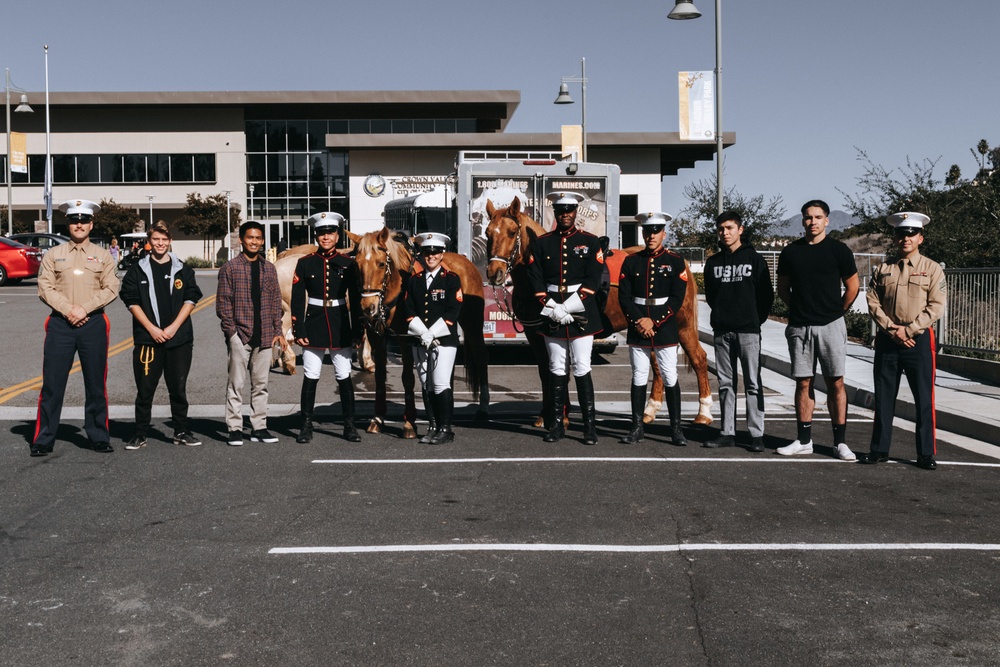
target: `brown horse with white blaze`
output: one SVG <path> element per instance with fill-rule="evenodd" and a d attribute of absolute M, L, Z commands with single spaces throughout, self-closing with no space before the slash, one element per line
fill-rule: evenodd
<path fill-rule="evenodd" d="M 413 256 L 407 245 L 393 237 L 386 227 L 377 232 L 367 232 L 356 243 L 356 259 L 361 280 L 361 302 L 362 314 L 374 361 L 376 386 L 375 413 L 367 429 L 370 434 L 382 431 L 387 410 L 386 391 L 388 337 L 393 334 L 405 336 L 407 325 L 398 307 L 406 278 L 413 272 Z M 475 266 L 465 256 L 449 252 L 444 255 L 443 264 L 451 271 L 459 275 L 464 298 L 459 318 L 464 340 L 464 359 L 467 381 L 472 390 L 474 400 L 479 399 L 477 418 L 488 418 L 489 400 L 488 363 L 483 334 L 484 305 L 482 278 Z M 409 439 L 416 437 L 415 385 L 412 346 L 404 343 L 401 347 L 404 396 L 403 437 Z"/>
<path fill-rule="evenodd" d="M 521 209 L 521 202 L 516 197 L 507 208 L 496 208 L 492 202 L 487 202 L 486 210 L 490 220 L 486 230 L 489 259 L 487 274 L 490 284 L 496 288 L 503 287 L 509 275 L 512 282 L 512 307 L 516 318 L 525 323 L 525 331 L 536 357 L 543 388 L 548 371 L 547 356 L 541 334 L 529 324 L 539 322 L 541 306 L 528 285 L 525 260 L 528 246 L 536 238 L 545 233 L 544 229 Z M 697 285 L 688 265 L 687 293 L 677 316 L 681 345 L 697 375 L 699 391 L 699 411 L 693 422 L 697 424 L 710 424 L 712 420 L 711 410 L 712 398 L 708 375 L 707 356 L 699 341 L 697 319 Z M 610 290 L 605 312 L 613 331 L 621 331 L 627 328 L 627 321 L 618 302 L 617 275 L 612 275 Z M 645 423 L 652 422 L 662 405 L 663 389 L 662 378 L 657 370 L 644 416 Z M 547 414 L 548 401 L 547 392 L 543 391 L 543 414 Z M 643 249 L 641 245 L 622 251 L 630 255 Z"/>

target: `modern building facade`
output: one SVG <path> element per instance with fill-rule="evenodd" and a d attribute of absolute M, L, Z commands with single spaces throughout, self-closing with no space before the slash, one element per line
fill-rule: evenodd
<path fill-rule="evenodd" d="M 109 199 L 134 208 L 142 219 L 175 221 L 193 191 L 203 196 L 227 194 L 245 218 L 266 222 L 268 244 L 296 245 L 311 240 L 305 220 L 315 212 L 334 209 L 347 217 L 351 231 L 362 233 L 382 226 L 382 210 L 388 201 L 426 191 L 447 181 L 461 155 L 490 159 L 510 155 L 552 155 L 561 152 L 561 133 L 510 133 L 504 132 L 521 99 L 517 90 L 478 91 L 146 92 L 50 93 L 51 143 L 55 203 L 70 198 Z M 677 133 L 613 132 L 588 134 L 589 161 L 615 163 L 621 166 L 622 218 L 629 219 L 639 210 L 660 210 L 661 179 L 714 156 L 715 142 L 681 142 Z M 45 119 L 43 94 L 28 94 L 36 114 L 12 114 L 12 130 L 27 134 L 28 174 L 12 174 L 14 220 L 44 229 Z M 218 256 L 225 240 L 178 237 L 174 248 L 183 258 Z M 55 211 L 54 231 L 65 231 L 65 220 Z M 727 146 L 736 139 L 726 134 Z"/>

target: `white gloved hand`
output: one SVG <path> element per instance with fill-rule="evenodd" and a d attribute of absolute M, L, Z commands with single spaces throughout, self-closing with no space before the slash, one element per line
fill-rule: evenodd
<path fill-rule="evenodd" d="M 569 325 L 574 322 L 574 318 L 573 314 L 567 313 L 561 321 L 561 325 Z"/>
<path fill-rule="evenodd" d="M 435 340 L 434 334 L 430 330 L 426 330 L 420 334 L 420 339 L 421 343 L 425 348 L 429 348 Z"/>
<path fill-rule="evenodd" d="M 549 298 L 541 310 L 540 315 L 543 317 L 552 317 L 552 310 L 556 303 L 552 298 Z"/>
<path fill-rule="evenodd" d="M 552 312 L 549 316 L 553 321 L 561 324 L 567 315 L 567 312 L 563 304 L 555 304 L 552 309 Z"/>

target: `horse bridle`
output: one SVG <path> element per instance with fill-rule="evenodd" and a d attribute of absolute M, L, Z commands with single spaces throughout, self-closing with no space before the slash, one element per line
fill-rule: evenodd
<path fill-rule="evenodd" d="M 496 285 L 491 282 L 491 288 L 493 292 L 495 302 L 499 311 L 510 318 L 513 328 L 518 333 L 523 332 L 523 328 L 518 332 L 519 319 L 515 316 L 509 293 L 504 288 L 509 277 L 515 258 L 520 254 L 522 243 L 522 228 L 519 219 L 506 216 L 517 224 L 517 232 L 515 242 L 511 252 L 507 258 L 496 256 L 489 257 L 488 262 L 496 261 L 503 262 L 505 266 L 505 270 L 501 284 L 502 297 L 498 294 Z"/>
<path fill-rule="evenodd" d="M 387 328 L 389 311 L 394 307 L 396 298 L 387 302 L 385 298 L 393 269 L 392 260 L 387 248 L 379 246 L 379 250 L 385 252 L 386 262 L 385 272 L 382 278 L 382 283 L 379 290 L 373 290 L 363 286 L 361 294 L 361 298 L 378 298 L 378 303 L 377 314 L 373 320 L 365 316 L 373 328 L 376 334 L 381 335 L 385 332 Z"/>

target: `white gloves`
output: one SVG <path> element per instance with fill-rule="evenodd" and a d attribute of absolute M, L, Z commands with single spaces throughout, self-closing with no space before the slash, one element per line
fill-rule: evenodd
<path fill-rule="evenodd" d="M 541 311 L 541 315 L 550 319 L 554 322 L 561 325 L 568 325 L 574 322 L 573 312 L 584 312 L 584 307 L 578 296 L 574 293 L 565 303 L 556 303 L 553 299 L 549 299 Z M 571 309 L 578 307 L 578 310 Z"/>
<path fill-rule="evenodd" d="M 443 318 L 440 318 L 430 326 L 430 331 L 435 338 L 442 338 L 450 335 L 450 330 L 447 323 Z"/>
<path fill-rule="evenodd" d="M 555 304 L 552 309 L 552 313 L 549 315 L 550 319 L 558 323 L 563 323 L 568 314 L 563 304 Z"/>
<path fill-rule="evenodd" d="M 562 304 L 566 311 L 571 314 L 585 312 L 585 307 L 578 293 L 574 292 Z"/>
<path fill-rule="evenodd" d="M 430 348 L 435 341 L 435 335 L 430 331 L 425 329 L 425 330 L 420 336 L 420 340 L 422 345 L 426 348 Z"/>

